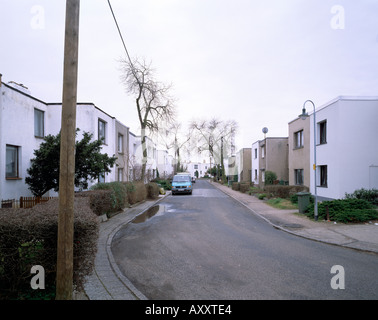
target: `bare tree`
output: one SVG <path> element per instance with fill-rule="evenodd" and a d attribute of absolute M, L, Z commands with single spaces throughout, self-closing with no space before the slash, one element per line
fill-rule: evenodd
<path fill-rule="evenodd" d="M 166 123 L 161 125 L 162 130 L 159 130 L 159 133 L 158 137 L 162 145 L 168 150 L 173 149 L 174 153 L 174 173 L 178 172 L 180 168 L 181 158 L 181 153 L 182 149 L 188 149 L 188 144 L 191 139 L 193 129 L 189 127 L 189 130 L 185 130 L 183 131 L 182 127 L 182 123 L 176 122 L 171 123 Z"/>
<path fill-rule="evenodd" d="M 155 72 L 151 66 L 151 63 L 146 63 L 146 61 L 135 59 L 134 62 L 127 60 L 121 60 L 122 74 L 121 78 L 126 88 L 127 92 L 133 94 L 135 98 L 138 117 L 141 129 L 141 139 L 143 154 L 141 178 L 143 182 L 146 172 L 147 154 L 146 137 L 148 129 L 150 134 L 159 130 L 159 123 L 163 120 L 168 122 L 173 121 L 175 112 L 174 103 L 173 99 L 170 95 L 171 85 L 166 85 L 156 80 L 154 76 Z"/>
<path fill-rule="evenodd" d="M 214 118 L 210 120 L 195 120 L 191 121 L 190 127 L 196 130 L 197 134 L 196 138 L 198 142 L 197 145 L 199 152 L 208 151 L 210 158 L 214 159 L 215 164 L 220 164 L 222 173 L 221 176 L 223 181 L 225 181 L 224 158 L 232 155 L 235 151 L 235 145 L 234 140 L 238 125 L 236 121 L 232 120 L 224 121 Z"/>

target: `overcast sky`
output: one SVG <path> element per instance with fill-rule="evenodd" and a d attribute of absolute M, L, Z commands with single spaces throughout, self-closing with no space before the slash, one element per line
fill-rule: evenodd
<path fill-rule="evenodd" d="M 263 138 L 262 127 L 269 127 L 268 137 L 288 136 L 288 122 L 300 114 L 304 100 L 311 99 L 318 107 L 339 96 L 378 96 L 378 0 L 111 0 L 112 5 L 131 57 L 139 56 L 151 61 L 159 80 L 173 84 L 173 94 L 177 100 L 178 117 L 185 127 L 191 119 L 217 117 L 225 120 L 234 119 L 240 124 L 236 148 L 251 147 L 252 143 Z M 46 102 L 60 102 L 62 97 L 65 0 L 0 0 L 0 26 L 1 34 L 0 71 L 3 75 L 3 82 L 13 81 L 21 83 L 28 87 L 33 96 Z M 128 126 L 134 133 L 139 134 L 134 99 L 126 93 L 120 80 L 119 59 L 126 57 L 107 0 L 81 0 L 78 102 L 91 102 Z"/>

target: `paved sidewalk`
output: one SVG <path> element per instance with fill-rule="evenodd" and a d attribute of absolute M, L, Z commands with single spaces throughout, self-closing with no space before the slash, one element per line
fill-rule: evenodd
<path fill-rule="evenodd" d="M 276 228 L 293 234 L 299 236 L 313 240 L 355 249 L 378 253 L 378 226 L 373 223 L 349 224 L 338 223 L 323 221 L 314 221 L 299 213 L 298 210 L 286 210 L 276 209 L 268 205 L 263 201 L 253 196 L 236 191 L 229 187 L 216 183 L 211 184 L 235 199 L 265 220 Z"/>
<path fill-rule="evenodd" d="M 235 191 L 228 187 L 217 183 L 212 183 L 212 185 L 235 199 L 276 228 L 295 235 L 313 240 L 360 250 L 376 253 L 378 253 L 378 225 L 373 224 L 335 224 L 332 222 L 320 221 L 316 222 L 309 219 L 305 216 L 298 213 L 298 210 L 282 210 L 273 208 L 255 197 Z M 100 224 L 98 247 L 94 271 L 87 279 L 85 286 L 85 296 L 81 293 L 75 298 L 78 300 L 84 299 L 95 300 L 146 300 L 147 298 L 133 286 L 131 282 L 120 272 L 111 252 L 111 241 L 118 230 L 124 225 L 131 221 L 137 216 L 156 204 L 169 194 L 159 197 L 158 201 L 146 201 L 131 208 L 127 208 L 123 212 Z"/>
<path fill-rule="evenodd" d="M 150 200 L 136 205 L 131 208 L 127 208 L 122 212 L 103 222 L 100 225 L 98 245 L 98 251 L 95 260 L 94 272 L 88 277 L 84 287 L 85 293 L 78 296 L 76 300 L 148 300 L 145 296 L 135 288 L 131 282 L 122 274 L 117 265 L 111 252 L 111 242 L 114 236 L 121 227 L 134 219 L 138 215 L 142 213 L 162 200 L 166 196 L 159 196 L 158 200 L 152 201 Z"/>

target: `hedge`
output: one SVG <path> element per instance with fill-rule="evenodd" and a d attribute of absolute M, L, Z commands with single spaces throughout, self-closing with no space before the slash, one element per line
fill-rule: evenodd
<path fill-rule="evenodd" d="M 300 192 L 308 192 L 309 188 L 305 186 L 287 185 L 265 185 L 264 190 L 267 194 L 268 197 L 275 197 L 287 199 L 290 199 L 291 196 L 296 194 Z"/>
<path fill-rule="evenodd" d="M 57 250 L 57 240 L 59 199 L 55 198 L 29 209 L 0 209 L 0 298 L 5 299 L 20 299 L 25 292 L 29 292 L 29 299 L 43 291 L 55 293 Z M 85 282 L 85 276 L 90 275 L 93 270 L 99 232 L 99 220 L 91 210 L 88 198 L 74 198 L 74 269 L 73 282 L 76 290 L 81 291 Z M 45 290 L 32 290 L 30 284 L 32 276 L 31 267 L 35 265 L 41 265 L 45 271 Z"/>
<path fill-rule="evenodd" d="M 147 194 L 147 197 L 151 199 L 157 199 L 155 198 L 159 197 L 160 191 L 160 189 L 157 183 L 151 182 L 145 185 Z"/>
<path fill-rule="evenodd" d="M 109 190 L 95 190 L 82 192 L 75 194 L 75 197 L 82 198 L 88 198 L 90 202 L 90 206 L 92 210 L 97 216 L 101 216 L 101 215 L 110 213 L 115 212 L 115 208 L 113 207 L 112 194 L 112 190 L 108 189 Z"/>
<path fill-rule="evenodd" d="M 147 196 L 147 191 L 145 185 L 142 181 L 133 181 L 131 182 L 125 182 L 123 183 L 126 188 L 127 192 L 127 196 L 128 202 L 131 205 L 146 200 Z"/>
<path fill-rule="evenodd" d="M 328 207 L 329 220 L 333 221 L 342 222 L 344 223 L 351 222 L 361 222 L 378 219 L 378 212 L 373 205 L 366 200 L 362 199 L 339 199 L 341 200 L 325 201 L 318 204 L 318 219 L 326 219 L 327 215 L 326 208 Z M 314 204 L 310 204 L 308 208 L 306 215 L 312 218 L 314 215 Z"/>
<path fill-rule="evenodd" d="M 109 201 L 104 199 L 106 204 L 106 211 L 103 211 L 103 213 L 110 213 L 119 211 L 125 208 L 128 204 L 127 189 L 125 185 L 121 182 L 112 182 L 108 183 L 99 183 L 91 187 L 91 190 L 108 190 L 112 191 L 107 195 L 110 196 L 111 204 L 111 208 L 109 208 L 108 202 Z"/>

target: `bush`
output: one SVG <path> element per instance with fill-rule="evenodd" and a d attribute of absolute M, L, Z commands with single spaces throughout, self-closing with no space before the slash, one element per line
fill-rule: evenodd
<path fill-rule="evenodd" d="M 35 299 L 38 295 L 50 293 L 50 298 L 55 298 L 55 292 L 57 251 L 57 240 L 59 200 L 55 198 L 29 209 L 0 209 L 0 297 L 7 299 Z M 85 198 L 74 198 L 74 273 L 73 280 L 75 288 L 81 291 L 85 282 L 85 277 L 92 272 L 96 253 L 99 228 L 99 220 L 90 208 L 89 199 Z M 30 282 L 33 275 L 30 271 L 33 265 L 41 265 L 45 270 L 45 290 L 31 290 Z"/>
<path fill-rule="evenodd" d="M 143 182 L 141 181 L 134 181 L 130 182 L 127 182 L 123 183 L 126 188 L 127 191 L 128 203 L 132 205 L 139 202 L 146 200 L 147 196 L 147 191 L 145 186 Z"/>
<path fill-rule="evenodd" d="M 110 210 L 102 213 L 108 213 L 115 212 L 119 211 L 123 209 L 128 205 L 127 196 L 127 189 L 125 185 L 121 182 L 112 182 L 108 183 L 99 183 L 91 187 L 91 190 L 111 190 L 110 197 L 112 206 Z"/>
<path fill-rule="evenodd" d="M 240 189 L 240 183 L 238 182 L 233 182 L 232 185 L 232 190 L 239 191 Z"/>
<path fill-rule="evenodd" d="M 268 197 L 275 197 L 287 199 L 291 199 L 291 197 L 296 195 L 299 192 L 308 192 L 308 187 L 304 186 L 297 186 L 277 185 L 266 185 L 264 188 L 265 192 L 270 196 Z M 295 197 L 293 197 L 294 202 L 295 201 Z"/>
<path fill-rule="evenodd" d="M 326 219 L 326 208 L 328 207 L 329 218 L 331 221 L 344 222 L 362 222 L 375 219 L 378 219 L 378 211 L 374 207 L 369 201 L 362 199 L 340 199 L 342 200 L 325 201 L 318 204 L 318 219 Z M 308 208 L 308 213 L 305 214 L 312 218 L 314 215 L 314 204 L 310 204 Z"/>
<path fill-rule="evenodd" d="M 155 198 L 159 197 L 160 192 L 158 184 L 153 182 L 149 182 L 151 183 L 146 184 L 147 197 L 151 199 L 155 199 Z"/>
<path fill-rule="evenodd" d="M 251 184 L 248 182 L 241 182 L 239 186 L 239 190 L 240 192 L 245 193 L 249 191 L 250 189 Z"/>
<path fill-rule="evenodd" d="M 156 183 L 161 185 L 162 188 L 164 188 L 164 190 L 171 190 L 172 188 L 171 184 L 169 180 L 154 179 L 154 180 L 150 181 L 152 182 L 156 182 Z"/>
<path fill-rule="evenodd" d="M 78 193 L 75 194 L 75 197 L 82 198 L 89 198 L 90 207 L 94 213 L 98 216 L 100 216 L 104 214 L 111 213 L 115 211 L 113 207 L 112 194 L 113 191 L 110 189 L 106 189 L 108 190 L 96 190 L 86 191 Z"/>
<path fill-rule="evenodd" d="M 265 174 L 265 185 L 273 185 L 275 180 L 277 180 L 277 176 L 276 173 L 275 173 L 271 171 L 266 171 Z"/>
<path fill-rule="evenodd" d="M 375 206 L 378 206 L 378 189 L 372 189 L 368 190 L 363 188 L 355 191 L 351 194 L 346 193 L 345 196 L 346 199 L 363 199 L 369 202 Z"/>
<path fill-rule="evenodd" d="M 258 194 L 257 197 L 258 195 L 258 199 L 262 200 L 268 195 L 264 194 Z"/>

